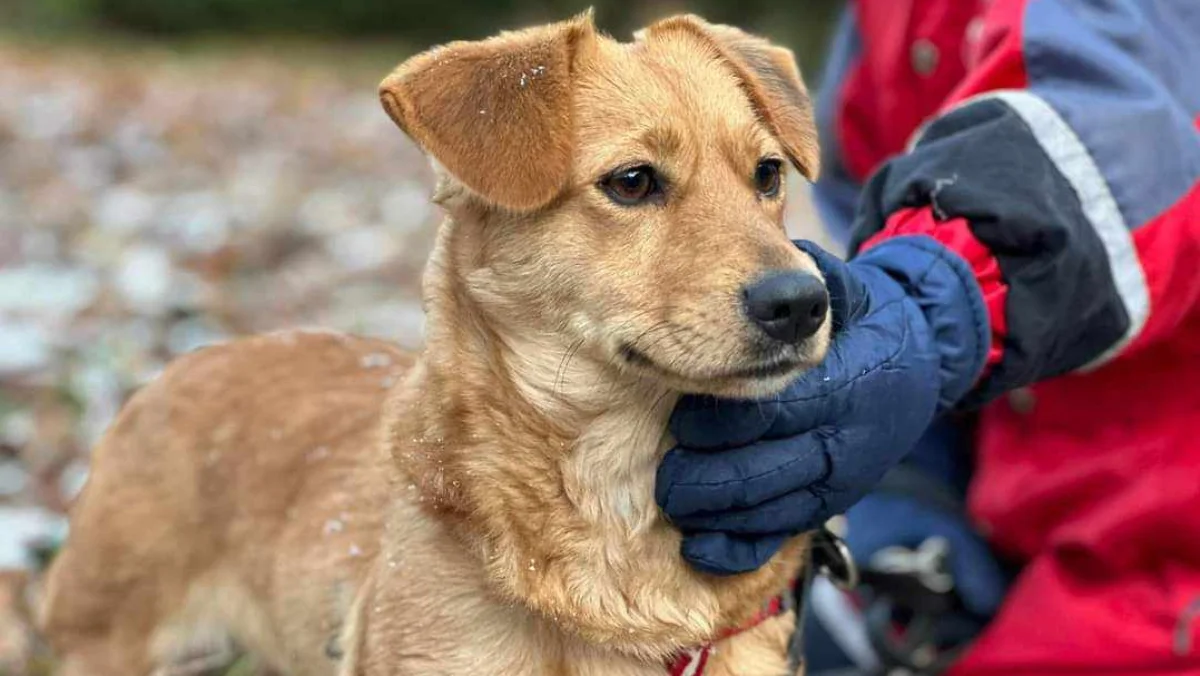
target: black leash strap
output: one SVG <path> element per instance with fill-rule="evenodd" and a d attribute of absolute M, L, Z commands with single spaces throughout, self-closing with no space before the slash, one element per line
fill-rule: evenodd
<path fill-rule="evenodd" d="M 824 577 L 840 589 L 847 591 L 857 586 L 860 578 L 858 568 L 847 545 L 836 535 L 823 527 L 813 533 L 811 537 L 801 580 L 794 588 L 794 609 L 796 617 L 796 627 L 794 631 L 790 648 L 794 669 L 798 670 L 803 665 L 804 627 L 812 580 L 818 575 Z"/>

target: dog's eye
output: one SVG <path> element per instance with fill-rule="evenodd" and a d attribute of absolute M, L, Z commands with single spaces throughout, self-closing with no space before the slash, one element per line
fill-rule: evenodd
<path fill-rule="evenodd" d="M 754 181 L 757 191 L 764 197 L 773 198 L 779 194 L 781 183 L 781 161 L 776 159 L 766 159 L 759 162 L 755 170 Z"/>
<path fill-rule="evenodd" d="M 607 176 L 600 182 L 600 186 L 608 195 L 612 199 L 619 204 L 627 206 L 637 205 L 646 201 L 662 192 L 659 178 L 652 167 L 644 165 L 620 170 Z"/>

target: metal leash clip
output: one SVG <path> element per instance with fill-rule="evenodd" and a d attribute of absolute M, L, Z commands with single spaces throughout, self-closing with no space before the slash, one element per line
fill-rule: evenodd
<path fill-rule="evenodd" d="M 954 581 L 948 567 L 950 548 L 949 542 L 943 537 L 934 536 L 926 539 L 915 549 L 900 547 L 891 547 L 880 550 L 870 561 L 870 568 L 879 573 L 900 576 L 909 576 L 921 585 L 929 594 L 946 594 L 954 590 Z"/>
<path fill-rule="evenodd" d="M 935 675 L 945 673 L 982 627 L 976 620 L 960 612 L 961 603 L 955 592 L 955 581 L 949 568 L 950 544 L 943 536 L 928 537 L 917 548 L 891 547 L 880 550 L 871 558 L 863 572 L 864 583 L 870 592 L 864 614 L 868 638 L 886 673 Z"/>
<path fill-rule="evenodd" d="M 821 528 L 813 533 L 810 540 L 811 562 L 816 573 L 826 578 L 841 590 L 848 591 L 859 585 L 859 570 L 848 547 L 844 541 L 827 528 Z"/>

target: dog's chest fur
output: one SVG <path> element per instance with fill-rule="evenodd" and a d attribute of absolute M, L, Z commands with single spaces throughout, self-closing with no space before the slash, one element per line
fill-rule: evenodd
<path fill-rule="evenodd" d="M 679 536 L 660 516 L 652 495 L 656 466 L 669 440 L 664 428 L 675 398 L 651 389 L 621 387 L 592 370 L 585 358 L 573 365 L 560 359 L 566 346 L 534 346 L 496 339 L 506 350 L 457 349 L 452 373 L 436 357 L 419 364 L 393 395 L 385 413 L 385 440 L 401 477 L 384 536 L 381 557 L 363 591 L 352 629 L 362 663 L 410 661 L 415 669 L 436 654 L 441 673 L 560 674 L 662 674 L 664 660 L 681 647 L 701 644 L 718 629 L 736 625 L 757 610 L 762 600 L 782 591 L 800 557 L 770 566 L 758 573 L 724 581 L 694 573 L 679 557 Z M 442 348 L 470 339 L 470 329 L 441 334 L 432 328 Z M 460 672 L 445 667 L 442 658 L 461 655 Z M 787 652 L 774 644 L 763 653 L 778 656 Z M 479 649 L 459 650 L 464 641 Z M 709 674 L 722 673 L 716 662 Z"/>

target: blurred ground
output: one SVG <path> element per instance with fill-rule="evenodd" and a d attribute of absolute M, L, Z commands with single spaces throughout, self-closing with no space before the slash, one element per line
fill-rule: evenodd
<path fill-rule="evenodd" d="M 133 388 L 155 375 L 172 356 L 236 335 L 288 326 L 318 325 L 392 338 L 410 346 L 419 346 L 422 320 L 415 287 L 436 219 L 427 199 L 430 175 L 424 160 L 380 110 L 374 85 L 402 55 L 294 45 L 181 53 L 147 47 L 135 50 L 0 44 L 0 567 L 13 567 L 26 558 L 28 541 L 44 534 L 85 479 L 87 451 Z M 17 639 L 0 636 L 0 650 Z"/>
<path fill-rule="evenodd" d="M 416 286 L 438 216 L 427 201 L 431 175 L 423 159 L 380 110 L 374 85 L 403 54 L 396 50 L 293 44 L 177 50 L 0 43 L 0 570 L 33 566 L 31 545 L 62 530 L 61 514 L 86 477 L 88 450 L 132 390 L 153 376 L 175 355 L 240 334 L 308 324 L 385 337 L 419 347 L 423 322 Z M 29 651 L 24 619 L 17 610 L 25 593 L 23 575 L 0 574 L 0 675 L 24 672 L 12 657 Z M 811 235 L 812 218 L 800 190 L 793 190 L 792 228 Z"/>

